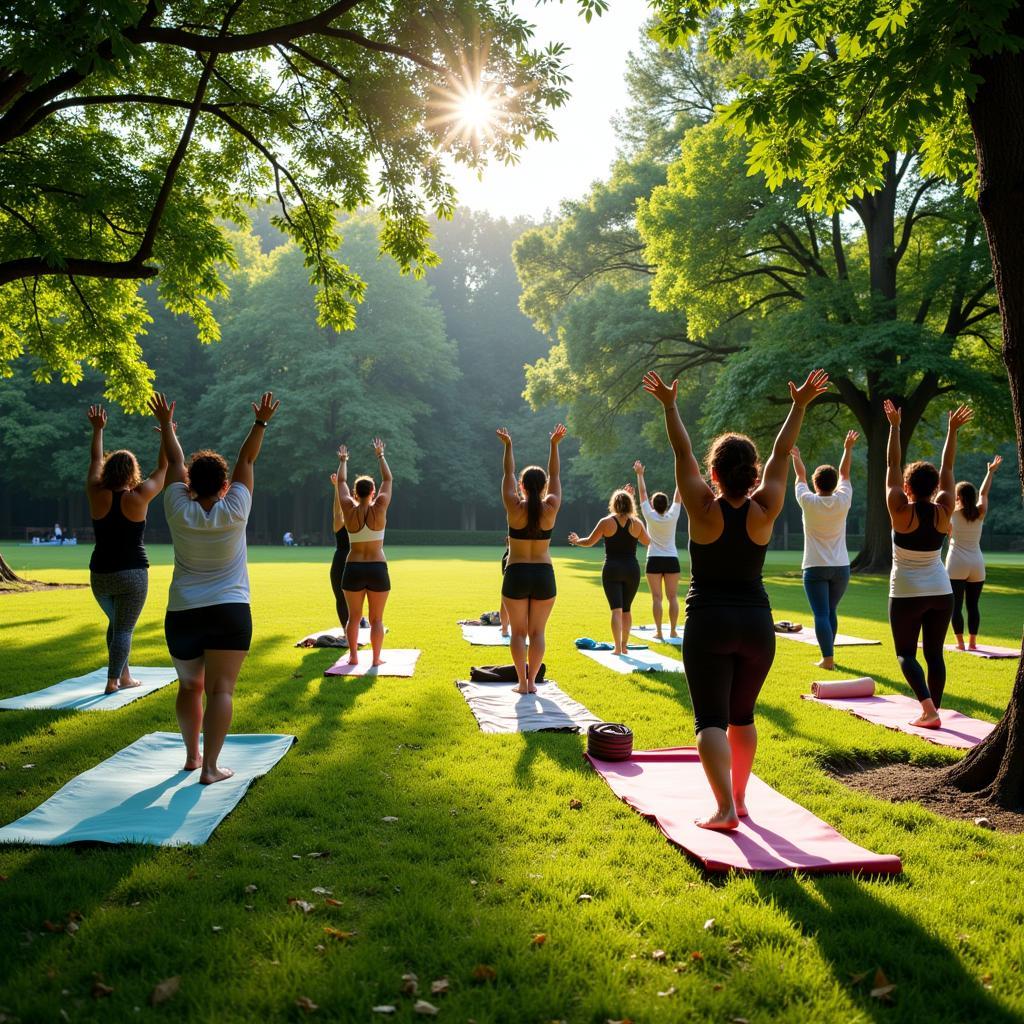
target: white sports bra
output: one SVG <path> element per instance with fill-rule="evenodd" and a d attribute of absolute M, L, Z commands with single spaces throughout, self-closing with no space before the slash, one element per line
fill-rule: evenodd
<path fill-rule="evenodd" d="M 350 543 L 365 543 L 382 541 L 385 535 L 386 527 L 376 530 L 368 527 L 365 519 L 363 526 L 356 532 L 349 532 L 349 537 Z"/>

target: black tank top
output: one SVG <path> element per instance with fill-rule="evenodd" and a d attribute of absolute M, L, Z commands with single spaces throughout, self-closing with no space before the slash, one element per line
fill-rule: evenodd
<path fill-rule="evenodd" d="M 717 540 L 708 544 L 700 544 L 690 539 L 688 543 L 691 568 L 691 579 L 686 601 L 687 608 L 722 606 L 750 606 L 771 607 L 762 579 L 762 570 L 768 546 L 755 543 L 748 535 L 746 525 L 751 499 L 736 509 L 723 498 L 718 498 L 724 522 L 723 532 Z"/>
<path fill-rule="evenodd" d="M 346 527 L 342 526 L 339 530 L 335 531 L 336 543 L 336 550 L 343 553 L 347 556 L 351 546 L 348 531 Z"/>
<path fill-rule="evenodd" d="M 616 532 L 610 537 L 604 537 L 605 558 L 606 562 L 624 561 L 635 560 L 638 541 L 629 532 L 630 519 L 624 527 L 616 518 Z"/>
<path fill-rule="evenodd" d="M 89 564 L 91 572 L 108 573 L 149 567 L 149 563 L 143 541 L 146 525 L 145 521 L 135 522 L 126 518 L 121 508 L 123 492 L 113 491 L 110 511 L 101 519 L 92 519 L 95 536 L 95 545 Z"/>
<path fill-rule="evenodd" d="M 930 500 L 914 501 L 913 506 L 917 524 L 910 532 L 904 533 L 892 529 L 893 544 L 903 549 L 918 551 L 938 551 L 948 536 L 936 528 L 937 508 Z"/>

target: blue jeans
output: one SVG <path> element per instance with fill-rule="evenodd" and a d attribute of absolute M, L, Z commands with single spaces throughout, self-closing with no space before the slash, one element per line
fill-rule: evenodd
<path fill-rule="evenodd" d="M 838 631 L 837 608 L 848 586 L 850 578 L 850 565 L 808 567 L 803 570 L 803 583 L 806 595 L 814 617 L 815 632 L 822 655 L 826 658 L 834 657 L 834 639 Z"/>

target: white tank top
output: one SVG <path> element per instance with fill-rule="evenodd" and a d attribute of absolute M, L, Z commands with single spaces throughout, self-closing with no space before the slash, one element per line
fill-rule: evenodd
<path fill-rule="evenodd" d="M 960 509 L 955 509 L 951 516 L 951 531 L 950 548 L 955 548 L 963 552 L 972 554 L 980 550 L 980 542 L 984 520 L 981 516 L 973 521 L 968 520 Z"/>

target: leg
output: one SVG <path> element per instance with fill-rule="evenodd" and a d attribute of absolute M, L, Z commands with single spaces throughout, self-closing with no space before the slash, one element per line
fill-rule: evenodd
<path fill-rule="evenodd" d="M 504 598 L 502 596 L 499 611 L 501 635 L 504 637 L 510 636 L 510 617 Z"/>
<path fill-rule="evenodd" d="M 964 650 L 964 622 L 963 607 L 967 583 L 965 579 L 950 579 L 953 592 L 953 600 L 952 621 L 953 631 L 956 637 L 956 644 L 959 649 Z"/>
<path fill-rule="evenodd" d="M 346 624 L 346 636 L 349 647 L 349 663 L 354 665 L 358 663 L 359 630 L 364 600 L 367 593 L 365 590 L 351 591 L 345 590 L 344 595 L 347 603 L 348 615 L 348 620 Z"/>
<path fill-rule="evenodd" d="M 921 704 L 922 714 L 910 724 L 937 729 L 941 724 L 936 707 L 926 682 L 924 673 L 916 658 L 918 637 L 921 629 L 923 613 L 922 603 L 927 603 L 929 598 L 889 598 L 890 623 L 897 657 L 903 675 Z"/>
<path fill-rule="evenodd" d="M 248 652 L 235 650 L 206 650 L 205 658 L 207 703 L 203 721 L 203 753 L 200 783 L 209 784 L 225 780 L 233 775 L 232 769 L 219 767 L 217 762 L 230 726 L 233 712 L 233 691 L 242 665 Z"/>
<path fill-rule="evenodd" d="M 330 570 L 330 580 L 335 600 L 336 611 L 341 627 L 347 627 L 348 621 L 348 607 L 342 586 L 342 581 L 346 559 L 341 551 L 335 551 Z"/>
<path fill-rule="evenodd" d="M 382 664 L 381 652 L 384 636 L 383 612 L 390 593 L 389 591 L 367 591 L 368 614 L 370 622 L 370 629 L 373 658 L 373 666 Z"/>
<path fill-rule="evenodd" d="M 201 767 L 200 738 L 203 716 L 203 697 L 205 681 L 205 661 L 203 657 L 186 660 L 171 658 L 178 676 L 179 685 L 175 706 L 177 719 L 186 750 L 185 771 L 191 771 Z"/>
<path fill-rule="evenodd" d="M 848 587 L 850 579 L 850 566 L 832 567 L 829 583 L 829 605 L 830 623 L 832 630 L 833 642 L 838 633 L 838 607 Z"/>
<path fill-rule="evenodd" d="M 621 642 L 621 612 L 623 605 L 623 586 L 621 581 L 622 577 L 613 564 L 606 562 L 602 568 L 602 585 L 611 614 L 611 629 L 614 646 L 614 653 L 619 654 L 624 653 L 625 649 Z"/>
<path fill-rule="evenodd" d="M 628 644 L 632 623 L 631 607 L 639 588 L 641 578 L 639 564 L 635 563 L 631 568 L 622 586 L 623 592 L 622 608 L 620 620 L 621 648 L 621 653 L 625 654 L 628 649 Z"/>
<path fill-rule="evenodd" d="M 977 650 L 977 636 L 980 629 L 980 598 L 984 585 L 984 581 L 968 582 L 966 586 L 967 619 L 969 639 L 969 649 Z"/>
<path fill-rule="evenodd" d="M 678 632 L 679 607 L 678 590 L 680 574 L 676 573 L 664 574 L 663 578 L 669 606 L 670 637 L 678 637 Z"/>
<path fill-rule="evenodd" d="M 527 625 L 529 638 L 528 687 L 529 692 L 536 692 L 536 679 L 543 661 L 546 648 L 545 629 L 555 602 L 555 597 L 544 599 L 531 599 L 528 603 L 528 621 Z"/>
<path fill-rule="evenodd" d="M 809 605 L 813 613 L 815 633 L 822 657 L 817 666 L 829 670 L 834 669 L 834 634 L 830 619 L 829 594 L 829 582 L 821 571 L 815 567 L 810 567 L 803 570 L 803 584 Z"/>
<path fill-rule="evenodd" d="M 936 708 L 940 708 L 946 680 L 946 670 L 944 658 L 944 644 L 950 621 L 952 609 L 952 595 L 931 598 L 931 605 L 922 618 L 922 637 L 923 655 L 927 665 L 927 682 L 928 690 Z"/>
<path fill-rule="evenodd" d="M 105 637 L 108 654 L 108 669 L 105 693 L 109 694 L 117 691 L 119 683 L 119 670 L 115 672 L 113 648 L 113 621 L 115 614 L 114 599 L 107 591 L 106 581 L 102 580 L 102 574 L 91 574 L 91 583 L 93 595 L 108 621 Z"/>
<path fill-rule="evenodd" d="M 613 608 L 611 610 L 611 630 L 614 646 L 614 653 L 619 654 L 625 653 L 625 647 L 622 639 L 623 621 L 623 614 L 621 608 Z"/>
<path fill-rule="evenodd" d="M 732 787 L 732 752 L 727 730 L 718 726 L 706 726 L 697 733 L 697 747 L 701 763 L 718 807 L 714 813 L 696 822 L 700 827 L 718 830 L 730 830 L 736 828 L 739 822 Z"/>
<path fill-rule="evenodd" d="M 516 669 L 518 682 L 516 691 L 525 694 L 530 690 L 527 672 L 527 657 L 526 642 L 529 630 L 529 617 L 530 603 L 529 599 L 516 599 L 505 597 L 505 603 L 509 616 L 511 633 L 510 648 L 511 656 Z"/>
<path fill-rule="evenodd" d="M 646 573 L 652 600 L 652 613 L 657 639 L 663 639 L 663 604 L 662 589 L 663 575 L 658 573 Z"/>

